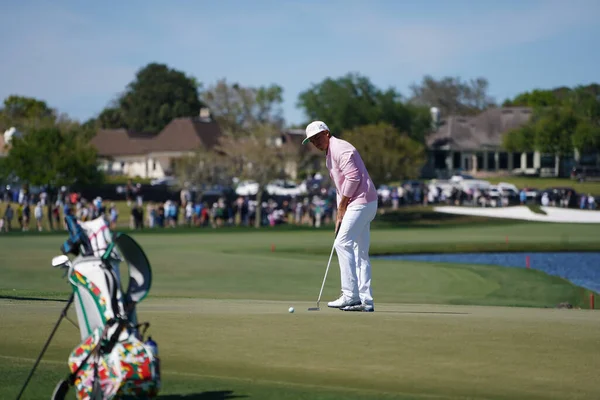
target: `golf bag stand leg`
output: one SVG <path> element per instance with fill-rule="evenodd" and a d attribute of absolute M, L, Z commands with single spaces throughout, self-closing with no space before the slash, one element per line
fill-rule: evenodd
<path fill-rule="evenodd" d="M 68 300 L 67 304 L 63 310 L 54 328 L 44 346 L 30 373 L 25 382 L 18 396 L 17 395 L 17 400 L 19 400 L 28 384 L 36 369 L 43 356 L 49 345 L 61 322 L 64 317 L 65 317 L 68 310 L 74 299 L 74 294 L 71 294 Z"/>

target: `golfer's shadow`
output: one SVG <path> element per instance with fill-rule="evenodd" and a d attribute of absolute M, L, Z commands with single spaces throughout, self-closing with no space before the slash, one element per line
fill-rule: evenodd
<path fill-rule="evenodd" d="M 227 400 L 232 399 L 249 398 L 245 395 L 236 395 L 233 391 L 229 390 L 224 391 L 209 391 L 198 393 L 167 395 L 159 396 L 158 399 L 161 400 Z"/>

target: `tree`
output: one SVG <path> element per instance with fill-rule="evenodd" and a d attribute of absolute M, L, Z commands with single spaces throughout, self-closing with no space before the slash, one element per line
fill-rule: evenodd
<path fill-rule="evenodd" d="M 488 108 L 495 106 L 495 102 L 493 98 L 488 95 L 489 84 L 486 78 L 480 77 L 466 81 L 456 77 L 444 77 L 439 80 L 434 79 L 432 76 L 426 75 L 420 84 L 413 84 L 410 88 L 412 92 L 410 102 L 418 105 L 430 107 L 438 107 L 442 116 L 459 115 L 474 115 Z"/>
<path fill-rule="evenodd" d="M 391 125 L 384 123 L 379 123 L 355 128 L 349 131 L 344 132 L 344 138 L 354 145 L 360 154 L 374 182 L 384 183 L 391 180 L 415 178 L 419 176 L 420 171 L 426 160 L 425 148 L 422 144 L 412 139 L 405 134 L 401 134 Z"/>
<path fill-rule="evenodd" d="M 175 118 L 197 116 L 202 106 L 198 92 L 198 84 L 195 79 L 187 76 L 183 72 L 170 68 L 165 64 L 151 63 L 138 71 L 135 78 L 127 87 L 125 91 L 119 98 L 99 115 L 98 120 L 101 128 L 124 128 L 136 131 L 154 133 L 158 132 Z"/>
<path fill-rule="evenodd" d="M 3 106 L 0 110 L 0 129 L 3 131 L 13 126 L 21 130 L 25 130 L 30 127 L 35 126 L 39 126 L 43 124 L 50 125 L 54 124 L 57 118 L 56 111 L 49 107 L 46 102 L 34 98 L 12 95 L 4 100 Z"/>
<path fill-rule="evenodd" d="M 535 138 L 536 132 L 534 128 L 530 123 L 519 128 L 510 131 L 503 135 L 502 141 L 502 147 L 509 152 L 529 152 L 535 150 Z"/>
<path fill-rule="evenodd" d="M 531 151 L 535 150 L 548 154 L 553 154 L 561 156 L 568 156 L 576 149 L 581 152 L 589 152 L 600 151 L 600 85 L 592 84 L 587 86 L 580 86 L 572 89 L 563 87 L 547 90 L 536 90 L 518 95 L 513 100 L 506 104 L 533 107 L 533 116 L 527 125 L 507 133 L 503 139 L 503 146 L 510 151 Z"/>
<path fill-rule="evenodd" d="M 280 130 L 271 124 L 263 124 L 254 126 L 245 136 L 237 136 L 230 134 L 226 134 L 221 137 L 216 150 L 224 154 L 230 174 L 242 180 L 251 180 L 257 183 L 258 189 L 256 197 L 257 205 L 256 210 L 255 227 L 259 228 L 262 220 L 261 212 L 262 196 L 267 184 L 276 179 L 286 179 L 286 165 L 291 160 L 297 152 L 289 144 L 279 143 L 281 136 Z"/>
<path fill-rule="evenodd" d="M 107 107 L 99 114 L 95 122 L 101 127 L 107 129 L 118 129 L 127 126 L 127 123 L 121 109 L 117 107 Z"/>
<path fill-rule="evenodd" d="M 97 167 L 95 150 L 89 144 L 86 138 L 79 129 L 74 128 L 67 131 L 62 131 L 57 127 L 45 127 L 38 129 L 32 129 L 20 138 L 14 138 L 11 142 L 11 148 L 4 162 L 3 168 L 17 176 L 23 181 L 35 185 L 48 185 L 55 186 L 79 184 L 92 184 L 101 181 L 101 176 Z"/>
<path fill-rule="evenodd" d="M 285 124 L 282 115 L 283 89 L 277 85 L 262 87 L 246 87 L 236 83 L 230 84 L 223 78 L 202 93 L 202 99 L 208 107 L 222 130 L 236 136 L 245 134 L 259 124 L 272 124 L 280 128 Z"/>
<path fill-rule="evenodd" d="M 572 135 L 572 142 L 574 147 L 583 153 L 594 152 L 600 151 L 600 126 L 588 120 L 578 123 Z"/>
<path fill-rule="evenodd" d="M 341 135 L 346 131 L 360 126 L 385 122 L 391 125 L 400 131 L 405 132 L 412 138 L 420 141 L 424 141 L 425 134 L 430 131 L 430 119 L 428 110 L 423 109 L 418 106 L 403 104 L 401 95 L 391 88 L 383 91 L 372 84 L 368 78 L 357 74 L 348 74 L 342 77 L 335 79 L 328 78 L 317 84 L 312 85 L 309 89 L 299 94 L 298 106 L 302 108 L 310 120 L 324 120 L 335 135 Z M 422 123 L 425 116 L 427 123 Z"/>
<path fill-rule="evenodd" d="M 221 127 L 222 135 L 212 151 L 199 150 L 196 155 L 185 160 L 179 173 L 183 178 L 188 177 L 197 184 L 230 182 L 233 177 L 258 183 L 256 225 L 260 228 L 262 195 L 268 183 L 275 179 L 286 177 L 286 165 L 291 161 L 295 161 L 297 149 L 291 149 L 290 144 L 281 142 L 281 130 L 283 126 L 283 120 L 281 116 L 282 90 L 277 84 L 266 87 L 245 87 L 236 83 L 230 84 L 222 79 L 202 93 L 202 98 Z"/>
<path fill-rule="evenodd" d="M 526 92 L 518 94 L 512 99 L 508 99 L 504 101 L 503 106 L 542 108 L 556 106 L 560 106 L 573 101 L 578 98 L 585 98 L 597 103 L 598 96 L 600 95 L 600 84 L 593 83 L 586 86 L 578 86 L 574 88 L 564 87 L 557 87 L 553 89 L 535 89 L 530 92 Z"/>
<path fill-rule="evenodd" d="M 560 101 L 555 92 L 548 90 L 534 90 L 531 92 L 525 92 L 518 95 L 512 100 L 506 100 L 503 104 L 504 107 L 532 107 L 536 108 L 541 107 L 555 106 L 559 105 Z"/>
<path fill-rule="evenodd" d="M 210 149 L 200 148 L 193 155 L 185 156 L 177 160 L 175 167 L 176 174 L 180 182 L 187 182 L 198 189 L 197 194 L 201 195 L 204 190 L 216 185 L 228 185 L 231 183 L 233 176 L 224 154 L 214 149 Z"/>
<path fill-rule="evenodd" d="M 573 153 L 573 144 L 572 137 L 577 127 L 579 121 L 572 110 L 563 108 L 554 107 L 548 110 L 544 110 L 536 121 L 534 126 L 535 132 L 535 149 L 542 153 L 560 155 L 558 156 L 568 155 Z"/>

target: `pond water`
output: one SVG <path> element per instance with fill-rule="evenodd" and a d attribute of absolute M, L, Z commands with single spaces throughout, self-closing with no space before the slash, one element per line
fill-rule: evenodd
<path fill-rule="evenodd" d="M 479 264 L 526 268 L 527 264 L 527 257 L 529 257 L 530 268 L 540 270 L 552 275 L 564 278 L 579 286 L 595 291 L 600 293 L 600 252 L 578 252 L 558 253 L 554 252 L 536 253 L 522 253 L 471 253 L 437 254 L 401 255 L 379 256 L 371 258 L 376 259 L 407 260 L 429 262 L 440 262 L 464 264 Z"/>

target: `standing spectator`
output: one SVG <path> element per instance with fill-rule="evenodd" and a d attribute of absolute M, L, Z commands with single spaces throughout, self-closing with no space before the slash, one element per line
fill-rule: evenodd
<path fill-rule="evenodd" d="M 580 209 L 584 209 L 586 208 L 587 196 L 583 194 L 582 194 L 580 198 Z"/>
<path fill-rule="evenodd" d="M 591 209 L 596 209 L 596 205 L 595 198 L 589 192 L 588 197 L 588 208 Z"/>
<path fill-rule="evenodd" d="M 134 191 L 134 187 L 133 183 L 131 179 L 129 179 L 126 185 L 125 190 L 125 195 L 127 203 L 128 206 L 131 207 L 131 205 L 133 198 Z"/>
<path fill-rule="evenodd" d="M 60 211 L 60 204 L 61 204 L 59 199 L 57 199 L 57 200 L 53 207 L 52 214 L 56 223 L 57 229 L 60 229 L 61 224 Z"/>
<path fill-rule="evenodd" d="M 193 204 L 189 201 L 188 200 L 185 206 L 185 218 L 187 226 L 190 227 L 192 226 L 192 221 L 194 213 L 194 211 Z"/>
<path fill-rule="evenodd" d="M 36 223 L 38 231 L 42 232 L 42 224 L 43 212 L 42 203 L 40 200 L 36 205 L 34 211 L 34 216 L 36 220 Z"/>
<path fill-rule="evenodd" d="M 19 203 L 17 210 L 17 218 L 19 226 L 19 229 L 22 230 L 24 229 L 23 214 L 23 204 L 21 203 Z"/>
<path fill-rule="evenodd" d="M 157 214 L 156 224 L 160 227 L 164 227 L 166 215 L 165 208 L 163 203 L 159 203 Z"/>
<path fill-rule="evenodd" d="M 6 208 L 5 211 L 4 215 L 5 225 L 6 223 L 5 229 L 8 233 L 12 228 L 12 222 L 14 215 L 14 211 L 10 203 L 8 203 Z"/>
<path fill-rule="evenodd" d="M 47 200 L 46 209 L 48 222 L 49 226 L 49 230 L 52 231 L 54 230 L 53 223 L 53 212 L 54 206 L 51 200 L 51 198 L 48 202 Z"/>
<path fill-rule="evenodd" d="M 185 208 L 190 201 L 191 199 L 191 194 L 189 188 L 188 190 L 189 184 L 190 183 L 186 182 L 185 181 L 184 186 L 180 192 L 180 198 L 181 206 Z"/>
<path fill-rule="evenodd" d="M 136 204 L 140 207 L 144 206 L 143 205 L 143 200 L 141 184 L 139 183 L 137 183 L 135 187 Z M 140 209 L 140 210 L 143 215 L 143 209 Z"/>
<path fill-rule="evenodd" d="M 28 202 L 25 202 L 23 206 L 23 228 L 24 232 L 29 230 L 29 226 L 31 214 L 31 210 L 30 206 Z"/>
<path fill-rule="evenodd" d="M 544 192 L 541 199 L 542 206 L 547 207 L 549 204 L 549 197 L 548 192 Z"/>
<path fill-rule="evenodd" d="M 109 211 L 110 216 L 109 219 L 110 228 L 111 230 L 115 230 L 117 226 L 118 216 L 119 216 L 118 211 L 114 203 L 111 203 Z"/>
<path fill-rule="evenodd" d="M 392 207 L 395 211 L 398 208 L 399 204 L 399 197 L 398 188 L 393 186 L 391 194 L 392 202 Z"/>
<path fill-rule="evenodd" d="M 148 203 L 147 207 L 148 225 L 151 229 L 155 226 L 156 222 L 157 212 L 156 208 L 152 203 Z"/>
<path fill-rule="evenodd" d="M 143 208 L 136 204 L 132 207 L 131 215 L 132 213 L 133 225 L 133 229 L 143 229 Z"/>
<path fill-rule="evenodd" d="M 519 194 L 520 198 L 520 204 L 525 206 L 527 198 L 526 194 L 525 189 L 522 189 Z"/>

